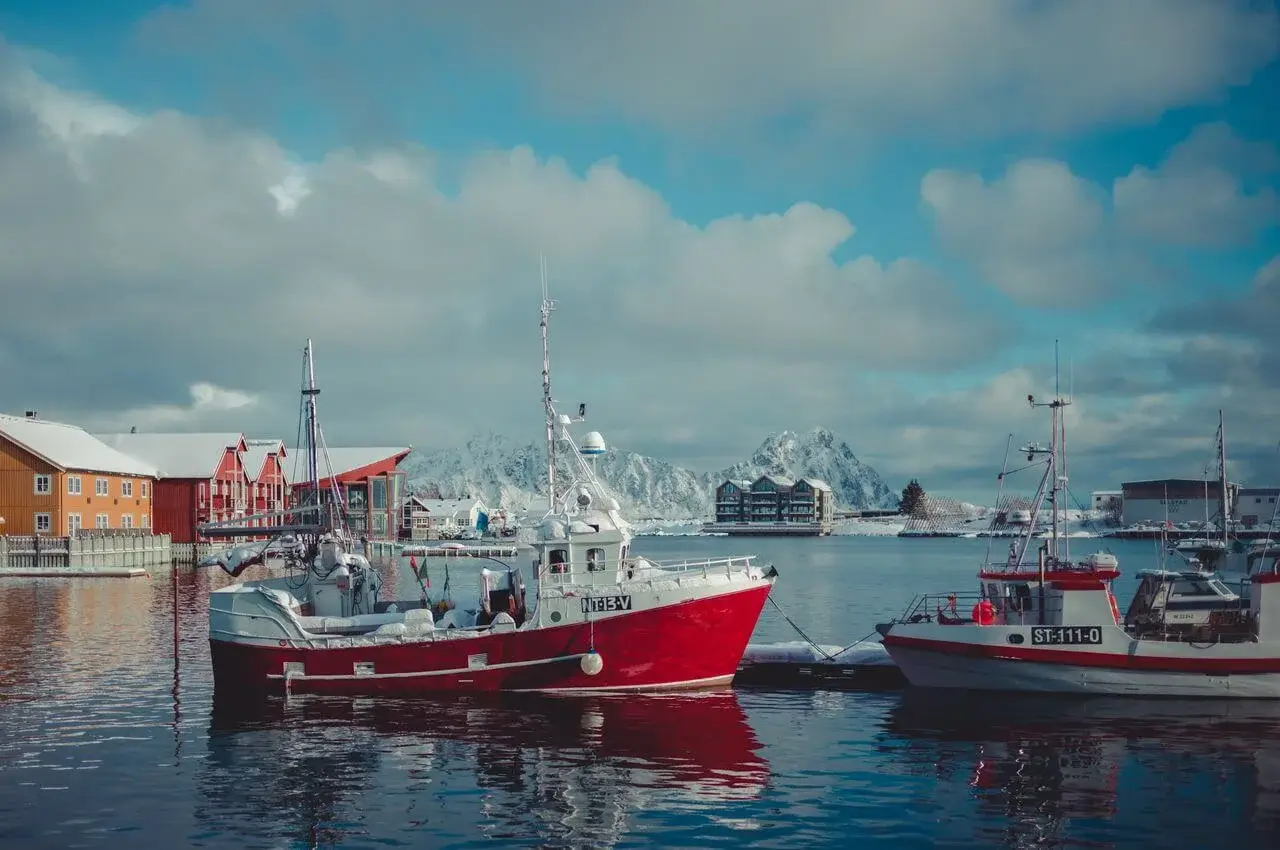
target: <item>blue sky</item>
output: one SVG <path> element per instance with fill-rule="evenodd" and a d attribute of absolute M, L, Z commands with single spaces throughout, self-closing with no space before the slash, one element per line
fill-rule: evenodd
<path fill-rule="evenodd" d="M 536 436 L 527 413 L 488 399 L 523 392 L 537 251 L 545 249 L 565 310 L 565 382 L 603 405 L 614 443 L 707 470 L 741 459 L 771 430 L 829 425 L 896 487 L 916 476 L 935 492 L 982 500 L 1006 433 L 1039 438 L 1044 428 L 1015 405 L 1026 385 L 1051 390 L 1053 340 L 1059 338 L 1079 396 L 1080 489 L 1114 486 L 1117 478 L 1198 474 L 1211 451 L 1218 406 L 1228 411 L 1236 478 L 1280 480 L 1275 454 L 1279 346 L 1260 317 L 1280 318 L 1279 250 L 1280 15 L 1274 3 L 1138 0 L 1128 3 L 802 3 L 784 15 L 771 3 L 542 4 L 463 3 L 215 2 L 5 3 L 0 12 L 12 111 L 46 130 L 25 134 L 21 171 L 37 187 L 40 142 L 82 158 L 63 210 L 10 210 L 62 248 L 0 273 L 9 297 L 86 287 L 107 303 L 155 306 L 159 290 L 175 318 L 212 306 L 211 292 L 225 292 L 253 317 L 310 294 L 400 305 L 392 332 L 434 358 L 442 349 L 485 362 L 486 391 L 436 365 L 432 387 L 474 400 L 473 417 L 449 417 L 406 399 L 376 426 L 336 410 L 333 426 L 348 441 L 390 440 L 440 447 L 486 427 L 519 439 Z M 160 409 L 173 428 L 246 417 L 268 429 L 285 421 L 293 380 L 215 353 L 246 330 L 208 331 L 212 352 L 192 351 L 176 335 L 163 362 L 74 375 L 0 379 L 0 389 L 76 416 L 139 418 Z M 310 194 L 277 221 L 263 219 L 253 181 L 277 178 L 294 163 Z M 135 374 L 113 410 L 81 408 L 51 387 Z M 50 136 L 48 128 L 68 114 L 73 109 L 116 109 L 129 126 Z M 187 387 L 205 381 L 253 404 L 203 409 L 186 398 Z M 370 186 L 354 164 L 379 159 L 414 171 L 413 190 L 384 176 Z M 359 376 L 387 353 L 370 342 L 351 342 L 342 367 Z M 141 269 L 121 260 L 156 238 L 174 247 Z M 89 326 L 58 341 L 59 363 L 101 334 Z M 74 235 L 93 248 L 78 266 L 65 255 Z M 435 234 L 417 245 L 407 221 Z M 54 345 L 23 326 L 30 346 Z M 48 173 L 50 191 L 70 177 Z"/>

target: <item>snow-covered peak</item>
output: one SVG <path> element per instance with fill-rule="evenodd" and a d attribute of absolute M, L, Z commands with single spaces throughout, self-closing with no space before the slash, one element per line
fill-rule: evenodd
<path fill-rule="evenodd" d="M 708 520 L 714 515 L 714 489 L 727 477 L 754 479 L 765 472 L 792 478 L 808 476 L 823 479 L 832 486 L 838 508 L 893 507 L 897 499 L 874 470 L 859 461 L 852 451 L 828 429 L 817 428 L 801 433 L 786 431 L 768 437 L 749 460 L 717 473 L 698 473 L 634 452 L 612 448 L 594 459 L 597 475 L 619 501 L 624 515 L 630 520 L 665 519 Z M 416 451 L 402 462 L 410 488 L 447 498 L 469 496 L 482 499 L 491 510 L 501 508 L 518 516 L 538 512 L 545 508 L 546 471 L 545 446 L 533 442 L 522 444 L 492 432 L 476 434 L 459 448 L 433 451 Z"/>
<path fill-rule="evenodd" d="M 748 461 L 734 465 L 720 473 L 719 479 L 754 479 L 764 473 L 796 480 L 805 477 L 822 479 L 831 486 L 838 506 L 845 509 L 890 508 L 897 506 L 897 498 L 875 470 L 857 458 L 848 445 L 827 428 L 817 427 L 802 433 L 784 431 L 768 436 Z"/>

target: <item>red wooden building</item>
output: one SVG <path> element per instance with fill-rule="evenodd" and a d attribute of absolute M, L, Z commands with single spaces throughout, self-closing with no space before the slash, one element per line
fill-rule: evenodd
<path fill-rule="evenodd" d="M 98 435 L 99 439 L 120 451 L 154 466 L 159 472 L 152 500 L 152 519 L 155 532 L 170 534 L 173 543 L 191 543 L 200 541 L 195 529 L 199 523 L 240 518 L 250 512 L 248 480 L 243 462 L 248 446 L 242 433 L 195 433 L 191 434 L 127 433 Z"/>
<path fill-rule="evenodd" d="M 288 508 L 290 503 L 285 464 L 287 453 L 283 441 L 268 439 L 248 439 L 243 461 L 249 491 L 247 513 L 251 515 L 282 511 Z M 254 522 L 260 525 L 272 524 L 267 520 Z"/>
<path fill-rule="evenodd" d="M 412 451 L 411 447 L 353 448 L 329 448 L 319 456 L 320 486 L 324 501 L 328 501 L 331 476 L 338 489 L 353 534 L 375 540 L 390 540 L 397 533 L 401 504 L 405 495 L 405 472 L 398 469 L 399 463 Z M 291 447 L 287 452 L 293 457 L 286 474 L 291 482 L 294 504 L 304 504 L 311 499 L 309 482 L 305 482 L 305 453 Z"/>

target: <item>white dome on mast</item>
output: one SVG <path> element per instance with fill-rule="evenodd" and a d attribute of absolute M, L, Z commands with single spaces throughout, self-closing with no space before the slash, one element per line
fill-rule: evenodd
<path fill-rule="evenodd" d="M 580 454 L 587 456 L 592 456 L 604 454 L 607 449 L 605 441 L 599 431 L 591 431 L 584 436 L 579 449 Z"/>

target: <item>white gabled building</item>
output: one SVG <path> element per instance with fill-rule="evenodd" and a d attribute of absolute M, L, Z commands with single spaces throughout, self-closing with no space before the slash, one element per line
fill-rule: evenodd
<path fill-rule="evenodd" d="M 404 502 L 400 539 L 431 539 L 469 529 L 484 529 L 488 523 L 488 509 L 480 499 L 433 499 L 411 494 Z"/>

